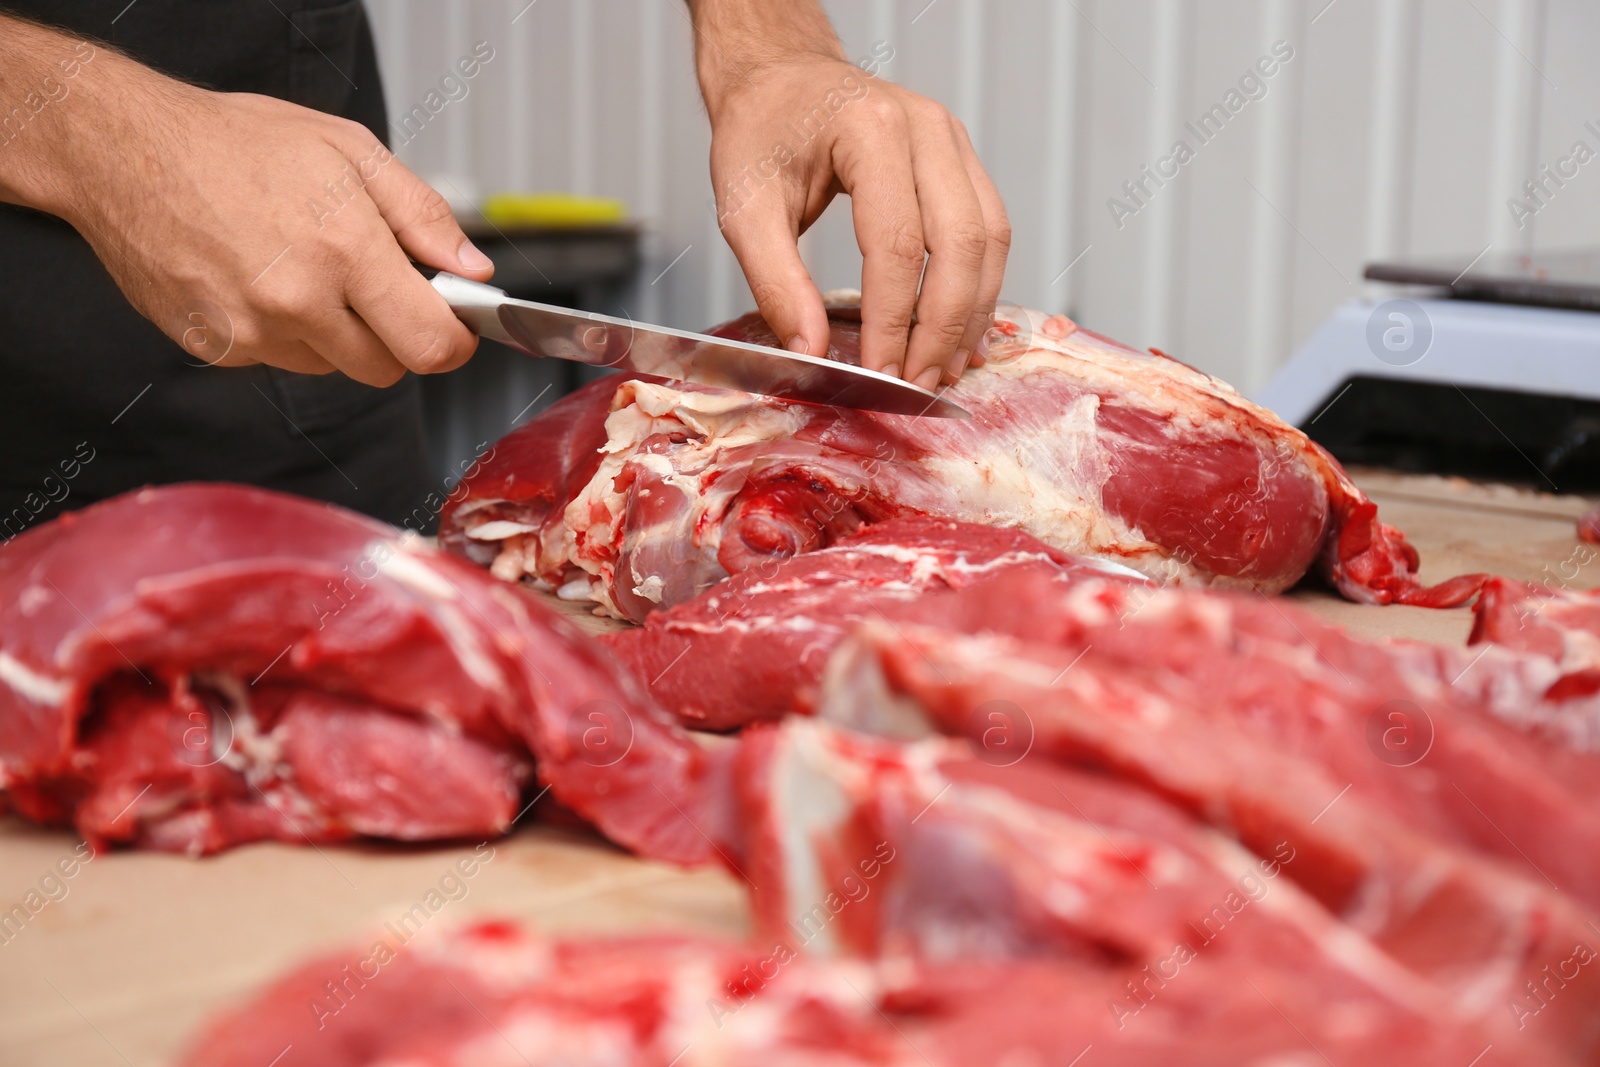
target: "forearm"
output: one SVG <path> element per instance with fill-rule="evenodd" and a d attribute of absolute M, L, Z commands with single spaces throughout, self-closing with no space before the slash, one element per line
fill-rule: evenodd
<path fill-rule="evenodd" d="M 0 200 L 37 209 L 72 219 L 86 191 L 94 187 L 96 172 L 142 129 L 154 125 L 151 117 L 185 87 L 100 44 L 7 15 L 0 15 Z M 110 165 L 139 168 L 143 163 L 136 153 L 122 157 Z"/>
<path fill-rule="evenodd" d="M 844 60 L 843 48 L 817 0 L 687 0 L 695 27 L 696 68 L 702 93 L 714 123 L 729 88 L 746 80 L 759 68 L 799 56 L 816 56 Z"/>

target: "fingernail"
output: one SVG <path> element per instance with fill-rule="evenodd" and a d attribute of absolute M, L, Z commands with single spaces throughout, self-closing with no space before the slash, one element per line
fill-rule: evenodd
<path fill-rule="evenodd" d="M 482 271 L 492 267 L 492 261 L 468 239 L 463 241 L 458 250 L 458 259 L 462 267 L 470 271 Z"/>
<path fill-rule="evenodd" d="M 802 354 L 809 354 L 809 343 L 802 337 L 797 335 L 789 340 L 785 346 L 786 350 L 793 353 Z"/>
<path fill-rule="evenodd" d="M 901 374 L 901 365 L 898 363 L 893 363 L 881 368 L 881 373 L 890 377 L 899 378 Z"/>
<path fill-rule="evenodd" d="M 923 371 L 914 379 L 914 383 L 925 390 L 932 390 L 938 385 L 941 373 L 940 368 L 934 367 Z"/>
<path fill-rule="evenodd" d="M 970 361 L 971 353 L 965 349 L 959 349 L 954 355 L 947 371 L 948 376 L 953 380 L 959 379 Z"/>

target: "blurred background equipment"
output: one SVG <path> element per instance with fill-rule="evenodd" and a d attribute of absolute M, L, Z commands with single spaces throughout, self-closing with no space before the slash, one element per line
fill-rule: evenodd
<path fill-rule="evenodd" d="M 1365 277 L 1413 286 L 1416 300 L 1398 296 L 1354 299 L 1339 307 L 1262 391 L 1257 399 L 1309 434 L 1345 463 L 1525 485 L 1536 490 L 1591 493 L 1600 490 L 1600 295 L 1600 249 L 1561 252 L 1391 261 L 1368 265 Z"/>
<path fill-rule="evenodd" d="M 1583 0 L 1022 0 L 830 0 L 826 5 L 850 57 L 877 74 L 944 102 L 965 124 L 1007 203 L 1016 231 L 1004 294 L 1023 305 L 1064 312 L 1103 333 L 1169 351 L 1253 394 L 1344 303 L 1382 290 L 1361 278 L 1364 264 L 1412 257 L 1512 253 L 1600 244 L 1600 170 L 1575 143 L 1599 152 L 1600 69 L 1589 54 L 1600 35 L 1600 5 Z M 752 307 L 740 270 L 718 233 L 707 170 L 709 132 L 693 75 L 691 29 L 678 0 L 388 0 L 371 5 L 399 157 L 420 173 L 469 176 L 479 190 L 557 190 L 626 202 L 637 227 L 637 269 L 583 296 L 583 306 L 698 331 Z M 859 260 L 846 202 L 836 204 L 801 242 L 808 265 L 823 289 L 858 285 Z M 424 106 L 463 56 L 479 65 L 431 118 Z M 515 415 L 530 395 L 506 389 L 507 415 Z M 563 281 L 528 248 L 523 249 L 552 278 L 542 301 Z M 508 427 L 482 422 L 476 442 Z"/>

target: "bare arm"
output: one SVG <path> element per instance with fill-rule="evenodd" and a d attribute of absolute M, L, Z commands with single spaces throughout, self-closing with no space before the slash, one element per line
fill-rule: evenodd
<path fill-rule="evenodd" d="M 816 0 L 688 0 L 696 28 L 696 64 L 713 131 L 711 167 L 722 231 L 742 266 L 761 312 L 792 349 L 825 352 L 827 327 L 820 296 L 798 254 L 798 239 L 839 191 L 851 196 L 856 239 L 864 255 L 862 363 L 931 387 L 982 361 L 980 343 L 997 301 L 1010 240 L 1009 224 L 998 192 L 976 157 L 964 128 L 940 104 L 868 75 L 849 62 Z"/>
<path fill-rule="evenodd" d="M 248 94 L 214 93 L 165 77 L 106 47 L 0 14 L 0 199 L 63 217 L 88 241 L 134 307 L 195 356 L 218 365 L 264 363 L 313 374 L 338 370 L 369 384 L 390 385 L 408 368 L 422 373 L 450 369 L 470 357 L 477 341 L 407 261 L 407 253 L 423 263 L 484 280 L 492 272 L 486 259 L 466 241 L 441 197 L 404 168 L 363 126 L 274 99 Z"/>

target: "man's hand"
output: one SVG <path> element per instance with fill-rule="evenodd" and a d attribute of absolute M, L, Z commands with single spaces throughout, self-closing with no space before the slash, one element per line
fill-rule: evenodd
<path fill-rule="evenodd" d="M 42 91 L 49 102 L 0 151 L 0 198 L 65 218 L 87 239 L 134 307 L 200 360 L 223 366 L 263 363 L 310 374 L 338 370 L 369 385 L 390 385 L 408 369 L 423 373 L 450 370 L 470 358 L 477 340 L 406 258 L 481 280 L 493 273 L 489 261 L 465 239 L 442 197 L 404 168 L 364 126 L 267 97 L 209 92 L 166 78 L 118 54 L 0 15 L 0 100 Z M 69 77 L 65 57 L 79 61 Z"/>
<path fill-rule="evenodd" d="M 869 75 L 848 62 L 815 0 L 689 0 L 696 27 L 697 67 L 713 130 L 711 165 L 721 229 L 741 264 L 762 315 L 792 350 L 824 354 L 829 333 L 821 298 L 799 255 L 797 240 L 841 190 L 851 196 L 855 234 L 863 254 L 862 363 L 930 388 L 982 362 L 982 343 L 1000 290 L 1011 233 L 999 193 L 976 157 L 964 127 L 939 104 Z"/>

